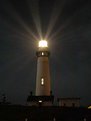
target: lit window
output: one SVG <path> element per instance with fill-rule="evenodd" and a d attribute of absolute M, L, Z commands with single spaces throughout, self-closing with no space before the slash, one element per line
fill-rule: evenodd
<path fill-rule="evenodd" d="M 44 55 L 44 52 L 42 52 L 42 55 Z"/>
<path fill-rule="evenodd" d="M 42 100 L 39 100 L 39 103 L 42 103 Z"/>
<path fill-rule="evenodd" d="M 91 109 L 91 106 L 89 106 L 88 109 Z"/>
<path fill-rule="evenodd" d="M 44 85 L 44 78 L 41 78 L 41 85 Z"/>

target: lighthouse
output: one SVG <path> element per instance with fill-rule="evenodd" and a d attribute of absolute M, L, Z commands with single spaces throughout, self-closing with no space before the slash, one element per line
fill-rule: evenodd
<path fill-rule="evenodd" d="M 51 89 L 50 88 L 50 76 L 49 61 L 49 55 L 50 55 L 48 47 L 48 42 L 45 40 L 41 40 L 40 42 L 39 40 L 38 49 L 36 53 L 37 59 L 37 68 L 36 83 L 36 90 L 35 95 L 38 96 L 50 96 Z"/>
<path fill-rule="evenodd" d="M 36 76 L 36 83 L 35 94 L 34 96 L 31 90 L 30 94 L 27 99 L 27 104 L 30 106 L 52 106 L 54 101 L 54 96 L 52 95 L 51 86 L 50 75 L 49 60 L 50 53 L 49 51 L 48 42 L 45 40 L 40 40 L 38 44 L 38 48 L 36 52 L 37 59 L 36 63 L 37 61 Z"/>

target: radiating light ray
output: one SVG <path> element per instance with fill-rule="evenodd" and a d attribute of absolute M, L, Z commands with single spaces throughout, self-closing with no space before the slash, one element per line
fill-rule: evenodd
<path fill-rule="evenodd" d="M 17 22 L 17 23 L 21 25 L 21 27 L 25 28 L 24 29 L 24 31 L 25 31 L 31 35 L 36 41 L 37 39 L 37 38 L 35 34 L 24 22 L 20 17 L 15 10 L 16 9 L 13 9 L 12 5 L 8 2 L 3 4 L 5 5 L 4 6 L 5 8 L 4 8 L 11 17 L 12 15 L 13 20 Z M 11 22 L 8 26 L 9 27 L 10 25 L 11 29 L 12 29 L 16 31 L 17 33 L 18 31 L 19 30 L 15 27 L 16 28 L 12 28 Z M 6 23 L 9 23 L 9 21 L 6 21 Z M 8 7 L 6 7 L 6 6 L 7 6 Z M 8 8 L 9 8 L 9 9 L 8 10 Z"/>
<path fill-rule="evenodd" d="M 63 29 L 64 31 L 65 27 L 66 29 L 69 24 L 70 26 L 71 21 L 77 13 L 78 12 L 77 10 L 74 14 L 64 21 L 64 23 L 60 26 L 59 27 L 50 37 L 51 41 L 54 37 L 56 39 L 60 37 L 64 35 L 62 35 L 60 36 L 60 35 Z"/>
<path fill-rule="evenodd" d="M 42 36 L 41 23 L 39 11 L 39 4 L 38 6 L 39 0 L 34 1 L 36 0 L 30 0 L 32 1 L 28 0 L 28 1 L 29 5 L 28 3 L 30 10 L 30 14 L 31 12 L 34 22 L 34 23 L 38 32 L 40 39 L 42 39 Z M 30 2 L 31 2 L 31 3 L 30 4 Z"/>
<path fill-rule="evenodd" d="M 62 5 L 60 5 L 60 0 L 56 0 L 58 1 L 55 1 L 53 10 L 51 16 L 50 21 L 48 27 L 47 33 L 46 34 L 46 38 L 48 38 L 50 34 L 56 23 L 59 17 L 59 16 L 61 13 L 64 6 L 64 2 L 63 1 Z M 61 7 L 61 10 L 60 8 Z"/>
<path fill-rule="evenodd" d="M 7 35 L 7 39 L 12 40 L 10 41 L 15 41 L 15 37 L 16 38 L 19 40 L 17 41 L 22 40 L 23 42 L 24 39 L 28 41 L 29 40 L 30 41 L 31 40 L 35 40 L 35 38 L 31 37 L 30 34 L 25 31 L 14 27 L 9 23 L 6 21 L 2 19 L 1 18 L 1 22 L 4 26 L 4 32 L 3 29 L 0 33 L 3 34 L 3 32 L 5 36 L 2 37 L 5 38 L 6 38 Z M 36 38 L 37 40 L 37 37 Z"/>
<path fill-rule="evenodd" d="M 6 33 L 3 33 L 6 35 L 7 33 L 7 36 L 3 36 L 4 39 L 6 37 L 10 39 L 8 40 L 16 41 L 16 40 L 20 41 L 20 40 L 24 41 L 22 40 L 27 40 L 27 39 L 31 40 L 30 38 L 34 39 L 32 40 L 37 40 L 37 38 L 34 33 L 30 30 L 30 28 L 26 26 L 26 25 L 22 20 L 17 14 L 10 4 L 7 2 L 9 4 L 6 4 L 4 5 L 8 7 L 5 7 L 5 11 L 6 9 L 8 16 L 9 14 L 11 18 L 11 15 L 13 20 L 14 18 L 14 21 L 21 25 L 23 29 L 23 30 L 20 29 L 16 26 L 14 26 L 17 25 L 17 24 L 14 25 L 11 21 L 11 24 L 9 20 L 8 22 L 7 18 L 6 20 L 2 18 L 1 18 L 5 27 L 6 31 Z M 13 59 L 15 60 L 12 60 L 11 58 L 10 62 L 8 62 L 4 65 L 3 66 L 2 70 L 0 71 L 8 71 L 8 69 L 12 68 L 14 65 L 14 68 L 16 68 L 15 65 L 19 63 L 21 63 L 21 61 L 25 60 L 25 64 L 23 65 L 25 65 L 32 60 L 32 57 L 28 55 L 27 57 L 26 54 L 23 54 L 19 56 L 16 58 L 15 55 Z M 24 68 L 23 67 L 22 65 L 20 66 L 18 66 L 17 71 L 18 71 Z M 8 8 L 10 9 L 7 9 Z"/>
<path fill-rule="evenodd" d="M 60 36 L 61 33 L 63 29 L 65 29 L 69 24 L 71 19 L 68 20 L 68 18 L 65 23 L 64 21 L 64 24 L 57 29 L 50 37 L 50 39 L 51 41 L 54 37 L 56 39 L 62 36 L 64 35 L 62 35 Z"/>

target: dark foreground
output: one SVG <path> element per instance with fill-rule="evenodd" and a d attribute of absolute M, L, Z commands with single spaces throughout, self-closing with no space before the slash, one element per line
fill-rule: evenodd
<path fill-rule="evenodd" d="M 10 121 L 91 121 L 91 109 L 83 108 L 64 108 L 55 106 L 49 107 L 32 107 L 34 106 L 30 107 L 26 106 L 10 105 L 0 105 L 0 121 L 5 121 L 3 120 L 7 121 L 5 120 Z"/>

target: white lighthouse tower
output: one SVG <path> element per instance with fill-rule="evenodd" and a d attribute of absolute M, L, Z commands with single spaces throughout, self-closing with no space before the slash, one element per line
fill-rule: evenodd
<path fill-rule="evenodd" d="M 49 62 L 49 55 L 48 44 L 46 40 L 42 40 L 40 41 L 39 42 L 38 49 L 36 53 L 37 57 L 37 68 L 36 83 L 36 90 L 35 95 L 38 96 L 50 96 L 50 90 L 51 92 L 50 85 L 50 77 Z"/>
<path fill-rule="evenodd" d="M 51 87 L 50 88 L 51 83 L 50 78 L 49 61 L 49 57 L 50 53 L 48 48 L 48 44 L 46 40 L 43 40 L 39 41 L 38 45 L 38 49 L 36 53 L 37 59 L 37 69 L 36 80 L 36 84 L 35 95 L 33 95 L 31 91 L 30 96 L 28 96 L 27 101 L 28 105 L 30 106 L 34 105 L 39 106 L 51 106 L 53 105 L 54 97 L 52 94 Z"/>

